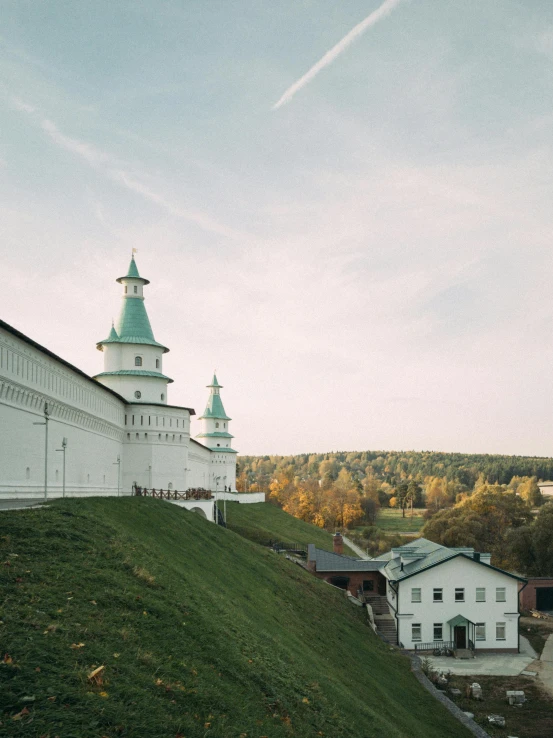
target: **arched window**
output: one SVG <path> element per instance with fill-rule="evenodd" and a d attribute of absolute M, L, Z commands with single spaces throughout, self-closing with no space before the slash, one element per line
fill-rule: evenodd
<path fill-rule="evenodd" d="M 162 392 L 161 397 L 161 401 L 164 401 L 165 400 L 165 396 Z"/>
<path fill-rule="evenodd" d="M 142 366 L 142 357 L 140 356 L 135 356 L 135 366 Z"/>
<path fill-rule="evenodd" d="M 134 289 L 134 294 L 137 294 L 138 292 L 138 288 L 135 284 Z"/>
<path fill-rule="evenodd" d="M 26 479 L 29 480 L 30 478 L 30 467 L 27 467 L 26 470 Z"/>
<path fill-rule="evenodd" d="M 215 425 L 216 428 L 219 428 L 219 422 L 216 422 Z"/>
<path fill-rule="evenodd" d="M 156 368 L 159 368 L 160 366 L 160 360 L 158 359 L 156 359 Z"/>

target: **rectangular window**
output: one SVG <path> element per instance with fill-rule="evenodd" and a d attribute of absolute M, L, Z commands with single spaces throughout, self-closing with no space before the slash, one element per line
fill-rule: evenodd
<path fill-rule="evenodd" d="M 363 580 L 363 591 L 374 591 L 374 581 L 372 580 Z"/>
<path fill-rule="evenodd" d="M 486 600 L 486 591 L 484 587 L 477 587 L 476 590 L 476 602 L 485 602 Z"/>
<path fill-rule="evenodd" d="M 436 641 L 442 641 L 443 639 L 443 624 L 441 623 L 434 623 L 433 628 L 433 640 Z"/>
<path fill-rule="evenodd" d="M 421 588 L 412 588 L 411 591 L 411 602 L 414 603 L 421 603 Z"/>
<path fill-rule="evenodd" d="M 416 623 L 412 624 L 412 641 L 420 641 L 422 640 L 421 635 L 421 623 L 415 624 Z"/>
<path fill-rule="evenodd" d="M 497 622 L 496 625 L 496 640 L 506 640 L 506 623 L 504 622 Z"/>
<path fill-rule="evenodd" d="M 486 627 L 485 623 L 476 623 L 475 626 L 475 640 L 477 641 L 481 641 L 486 640 Z"/>
<path fill-rule="evenodd" d="M 506 602 L 506 588 L 504 587 L 497 587 L 496 590 L 496 602 Z"/>
<path fill-rule="evenodd" d="M 434 588 L 433 591 L 433 601 L 436 602 L 443 602 L 443 589 L 441 588 Z"/>
<path fill-rule="evenodd" d="M 465 600 L 465 592 L 464 588 L 456 588 L 455 591 L 455 602 L 464 602 Z"/>

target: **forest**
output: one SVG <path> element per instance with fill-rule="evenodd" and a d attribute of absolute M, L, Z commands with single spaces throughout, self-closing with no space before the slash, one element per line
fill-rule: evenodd
<path fill-rule="evenodd" d="M 396 508 L 406 517 L 417 508 L 424 510 L 425 523 L 421 535 L 447 546 L 470 546 L 491 552 L 495 566 L 514 569 L 522 573 L 542 576 L 553 572 L 553 503 L 545 503 L 537 482 L 553 480 L 553 458 L 426 452 L 398 452 L 366 451 L 286 456 L 240 457 L 237 472 L 237 490 L 243 492 L 265 492 L 269 501 L 296 517 L 326 529 L 345 531 L 373 556 L 408 541 L 378 528 L 379 511 L 383 508 Z"/>

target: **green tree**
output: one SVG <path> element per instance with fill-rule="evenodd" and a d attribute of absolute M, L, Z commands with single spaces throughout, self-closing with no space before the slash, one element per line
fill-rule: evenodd
<path fill-rule="evenodd" d="M 533 523 L 515 529 L 510 532 L 507 540 L 511 557 L 515 564 L 516 568 L 524 574 L 530 576 L 551 576 L 553 569 L 553 503 L 549 502 L 544 505 Z"/>

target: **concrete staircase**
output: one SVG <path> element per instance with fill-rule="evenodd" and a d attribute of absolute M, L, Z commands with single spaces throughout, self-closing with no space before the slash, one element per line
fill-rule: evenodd
<path fill-rule="evenodd" d="M 395 619 L 391 613 L 385 596 L 365 593 L 364 599 L 366 604 L 370 605 L 373 611 L 374 619 L 377 630 L 382 637 L 390 643 L 397 644 L 397 636 L 396 623 Z"/>

